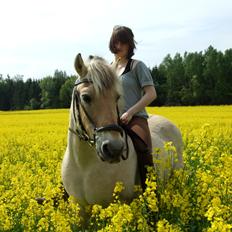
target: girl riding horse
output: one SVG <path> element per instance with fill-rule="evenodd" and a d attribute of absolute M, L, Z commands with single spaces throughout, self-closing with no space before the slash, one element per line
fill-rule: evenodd
<path fill-rule="evenodd" d="M 148 115 L 145 109 L 150 103 L 156 99 L 156 92 L 150 72 L 146 66 L 142 61 L 131 59 L 134 54 L 135 44 L 134 35 L 131 29 L 124 26 L 115 26 L 110 39 L 109 47 L 111 52 L 115 55 L 115 59 L 112 65 L 116 70 L 119 79 L 121 80 L 123 88 L 123 96 L 125 104 L 120 120 L 124 127 L 130 135 L 133 141 L 138 157 L 138 163 L 141 179 L 141 184 L 144 191 L 145 189 L 145 183 L 147 170 L 145 166 L 153 166 L 152 147 L 151 137 L 147 121 Z"/>

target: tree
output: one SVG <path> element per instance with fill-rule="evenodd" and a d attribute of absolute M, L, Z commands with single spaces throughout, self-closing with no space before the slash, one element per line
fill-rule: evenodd
<path fill-rule="evenodd" d="M 154 84 L 156 89 L 157 95 L 157 99 L 156 99 L 150 104 L 156 106 L 154 105 L 160 106 L 165 104 L 167 97 L 167 86 L 166 81 L 167 83 L 165 72 L 162 65 L 158 66 L 160 67 L 155 66 L 152 70 L 151 72 Z"/>
<path fill-rule="evenodd" d="M 172 59 L 170 55 L 167 55 L 164 59 L 162 63 L 163 67 L 165 70 L 167 81 L 167 99 L 166 104 L 169 105 L 180 105 L 181 103 L 181 99 L 180 92 L 181 88 L 185 83 L 183 60 L 180 54 L 177 52 L 173 59 Z"/>
<path fill-rule="evenodd" d="M 11 79 L 9 75 L 6 76 L 8 77 L 4 80 L 3 89 L 3 104 L 1 108 L 3 110 L 11 110 L 12 108 L 12 99 L 14 88 L 14 83 L 12 79 Z"/>
<path fill-rule="evenodd" d="M 23 80 L 23 76 L 19 75 L 16 75 L 13 79 L 13 83 L 12 100 L 11 109 L 18 110 L 24 109 L 25 101 L 25 93 L 26 93 L 24 84 Z"/>
<path fill-rule="evenodd" d="M 220 68 L 217 61 L 218 55 L 217 50 L 215 49 L 211 46 L 209 46 L 204 55 L 204 62 L 203 79 L 201 83 L 202 84 L 204 85 L 204 95 L 203 94 L 202 98 L 204 97 L 204 103 L 207 104 L 213 104 L 215 100 L 215 85 L 218 77 L 219 79 L 220 77 Z"/>
<path fill-rule="evenodd" d="M 61 107 L 68 108 L 66 107 L 70 107 L 72 92 L 75 81 L 76 80 L 76 76 L 71 76 L 70 78 L 66 80 L 66 81 L 62 86 L 59 93 L 59 97 L 61 105 Z"/>
<path fill-rule="evenodd" d="M 203 67 L 203 59 L 202 52 L 198 53 L 197 52 L 193 53 L 185 53 L 184 56 L 184 67 L 186 80 L 186 84 L 185 88 L 182 89 L 182 103 L 185 105 L 197 105 L 201 103 L 200 100 L 202 96 L 204 93 L 204 88 L 203 83 L 201 86 L 200 84 L 202 79 Z"/>
<path fill-rule="evenodd" d="M 223 55 L 221 52 L 219 53 L 217 63 L 218 61 L 218 66 L 220 66 L 220 76 L 221 77 L 217 78 L 215 85 L 215 103 L 218 104 L 232 104 L 232 49 L 227 49 Z"/>
<path fill-rule="evenodd" d="M 60 71 L 56 70 L 53 77 L 49 76 L 42 79 L 40 83 L 40 87 L 42 91 L 41 94 L 42 95 L 41 100 L 41 108 L 60 108 L 61 104 L 60 103 L 59 94 L 61 86 L 64 84 L 67 79 L 67 76 L 65 72 Z"/>

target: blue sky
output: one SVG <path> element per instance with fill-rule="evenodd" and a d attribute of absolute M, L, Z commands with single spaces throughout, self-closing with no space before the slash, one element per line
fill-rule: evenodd
<path fill-rule="evenodd" d="M 226 0 L 184 0 L 127 0 L 97 0 L 90 1 L 84 0 L 19 0 L 0 0 L 0 72 L 4 77 L 8 74 L 12 77 L 18 74 L 24 75 L 24 79 L 32 78 L 38 79 L 48 75 L 53 75 L 55 69 L 63 70 L 69 74 L 75 74 L 73 63 L 76 53 L 81 52 L 84 59 L 90 54 L 102 56 L 109 61 L 113 60 L 113 56 L 108 49 L 108 42 L 114 25 L 125 25 L 130 27 L 135 34 L 135 38 L 138 43 L 135 58 L 142 60 L 150 67 L 160 64 L 165 56 L 169 53 L 173 56 L 177 52 L 182 53 L 186 52 L 203 51 L 210 45 L 221 51 L 232 47 L 232 0 Z"/>

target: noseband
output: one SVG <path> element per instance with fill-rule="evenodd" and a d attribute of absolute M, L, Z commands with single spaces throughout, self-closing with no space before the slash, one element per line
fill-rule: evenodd
<path fill-rule="evenodd" d="M 119 125 L 117 125 L 120 123 L 120 119 L 118 106 L 117 104 L 117 108 L 118 124 L 110 124 L 105 126 L 100 127 L 96 127 L 94 122 L 82 103 L 80 98 L 80 94 L 76 89 L 75 87 L 83 83 L 92 83 L 92 81 L 86 78 L 80 79 L 82 80 L 77 79 L 74 85 L 73 96 L 73 112 L 75 123 L 77 123 L 77 120 L 80 127 L 81 128 L 76 127 L 76 131 L 71 128 L 69 128 L 70 131 L 79 137 L 79 139 L 88 142 L 90 146 L 94 146 L 96 143 L 96 134 L 100 132 L 107 131 L 115 131 L 120 132 L 121 135 L 123 135 L 123 128 Z M 93 138 L 90 138 L 84 126 L 82 119 L 80 115 L 80 105 L 81 107 L 92 126 L 94 131 L 93 134 Z M 126 135 L 126 145 L 127 147 L 126 156 L 122 155 L 122 159 L 125 160 L 128 158 L 128 150 L 127 133 Z M 76 113 L 77 110 L 77 115 Z"/>

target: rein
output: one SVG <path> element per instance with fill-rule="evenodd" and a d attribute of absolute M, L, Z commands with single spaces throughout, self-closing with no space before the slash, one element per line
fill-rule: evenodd
<path fill-rule="evenodd" d="M 93 120 L 81 102 L 80 96 L 79 92 L 75 89 L 75 87 L 83 83 L 92 83 L 92 81 L 87 79 L 88 78 L 85 78 L 81 80 L 77 79 L 74 85 L 73 96 L 73 112 L 75 123 L 80 125 L 80 128 L 76 127 L 76 131 L 69 127 L 69 131 L 78 136 L 80 140 L 87 141 L 90 146 L 94 146 L 96 143 L 96 135 L 98 132 L 109 131 L 116 131 L 123 135 L 123 128 L 119 125 L 117 125 L 120 124 L 120 119 L 118 105 L 117 105 L 118 124 L 112 124 L 100 127 L 96 127 L 94 122 Z M 92 125 L 94 131 L 93 136 L 93 138 L 90 137 L 87 132 L 84 126 L 82 119 L 80 115 L 80 107 L 81 107 L 89 121 Z M 126 153 L 125 157 L 122 153 L 122 159 L 124 160 L 128 159 L 129 148 L 128 144 L 128 140 L 126 131 L 125 130 L 126 149 Z M 76 112 L 77 110 L 77 114 L 76 116 Z"/>

